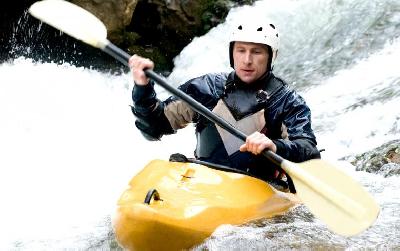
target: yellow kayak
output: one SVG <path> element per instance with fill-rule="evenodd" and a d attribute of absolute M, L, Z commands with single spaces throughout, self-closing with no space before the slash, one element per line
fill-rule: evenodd
<path fill-rule="evenodd" d="M 298 202 L 295 196 L 278 191 L 262 180 L 241 174 L 216 170 L 202 165 L 192 163 L 170 162 L 162 160 L 153 160 L 129 182 L 129 187 L 121 196 L 118 202 L 113 224 L 117 240 L 122 247 L 128 250 L 178 250 L 187 249 L 201 243 L 214 232 L 217 227 L 223 224 L 239 225 L 256 219 L 265 218 L 284 213 Z"/>

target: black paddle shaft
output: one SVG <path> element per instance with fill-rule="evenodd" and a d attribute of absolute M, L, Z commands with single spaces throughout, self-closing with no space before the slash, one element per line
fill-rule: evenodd
<path fill-rule="evenodd" d="M 195 111 L 200 114 L 238 138 L 245 141 L 247 136 L 242 132 L 237 129 L 226 121 L 205 107 L 200 103 L 182 91 L 178 89 L 167 83 L 163 77 L 151 70 L 144 70 L 147 77 L 153 80 L 173 95 L 179 98 L 184 101 Z M 104 51 L 125 65 L 128 66 L 129 59 L 131 56 L 110 42 L 103 50 Z M 280 167 L 284 159 L 270 150 L 265 150 L 262 152 L 263 156 L 264 156 L 275 164 Z"/>

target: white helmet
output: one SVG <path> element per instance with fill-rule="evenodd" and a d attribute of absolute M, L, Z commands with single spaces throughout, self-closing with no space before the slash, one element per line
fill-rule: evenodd
<path fill-rule="evenodd" d="M 269 59 L 269 70 L 271 70 L 274 64 L 279 46 L 279 35 L 277 30 L 275 26 L 271 23 L 264 25 L 257 24 L 256 21 L 252 23 L 245 23 L 237 24 L 233 31 L 230 41 L 230 46 L 229 50 L 230 58 L 230 64 L 232 68 L 234 67 L 233 56 L 233 46 L 235 41 L 248 42 L 263 44 L 267 45 L 271 48 Z"/>

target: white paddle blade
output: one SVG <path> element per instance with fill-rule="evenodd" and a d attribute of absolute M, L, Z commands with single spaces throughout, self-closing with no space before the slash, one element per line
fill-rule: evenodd
<path fill-rule="evenodd" d="M 36 18 L 49 25 L 75 38 L 95 47 L 102 49 L 108 44 L 107 35 L 107 30 L 104 24 L 99 19 L 89 12 L 78 6 L 63 0 L 42 0 L 34 3 L 29 9 L 29 13 Z"/>
<path fill-rule="evenodd" d="M 343 172 L 331 164 L 324 161 L 315 159 L 298 164 L 285 160 L 282 164 L 283 169 L 290 175 L 295 185 L 298 196 L 301 200 L 315 216 L 325 222 L 329 229 L 336 233 L 346 236 L 352 236 L 360 233 L 373 224 L 379 214 L 380 208 L 372 197 L 360 184 Z"/>

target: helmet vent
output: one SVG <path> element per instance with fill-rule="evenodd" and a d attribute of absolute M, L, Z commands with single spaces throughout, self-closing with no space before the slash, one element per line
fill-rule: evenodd
<path fill-rule="evenodd" d="M 244 28 L 240 25 L 239 27 L 238 25 L 238 29 L 241 30 Z"/>
<path fill-rule="evenodd" d="M 262 31 L 263 29 L 264 28 L 260 27 L 256 30 L 258 31 Z"/>
<path fill-rule="evenodd" d="M 274 30 L 275 28 L 276 27 L 272 24 L 269 24 Z"/>

